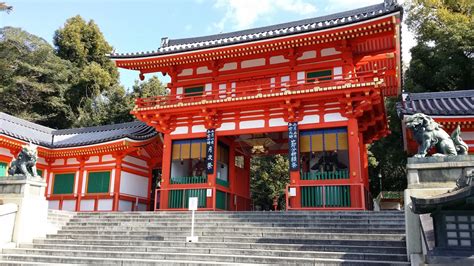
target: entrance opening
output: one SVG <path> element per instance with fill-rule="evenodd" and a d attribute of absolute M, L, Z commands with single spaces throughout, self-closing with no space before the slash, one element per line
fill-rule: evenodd
<path fill-rule="evenodd" d="M 289 182 L 288 140 L 288 132 L 272 132 L 261 134 L 250 134 L 240 135 L 235 139 L 239 143 L 238 147 L 242 153 L 250 158 L 250 182 L 249 186 L 252 203 L 252 210 L 284 210 L 286 202 L 285 197 L 285 190 Z M 238 162 L 236 159 L 236 166 Z"/>

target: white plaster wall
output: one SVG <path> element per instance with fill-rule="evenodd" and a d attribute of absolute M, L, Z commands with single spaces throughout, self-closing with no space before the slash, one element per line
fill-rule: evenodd
<path fill-rule="evenodd" d="M 76 200 L 64 200 L 62 206 L 62 210 L 73 211 L 75 211 Z"/>
<path fill-rule="evenodd" d="M 37 162 L 38 163 L 47 165 L 45 164 L 47 164 L 46 160 L 42 157 L 38 157 Z"/>
<path fill-rule="evenodd" d="M 237 62 L 232 62 L 228 63 L 224 64 L 224 66 L 218 71 L 224 71 L 233 70 L 237 69 Z"/>
<path fill-rule="evenodd" d="M 297 83 L 300 84 L 305 83 L 305 72 L 303 71 L 299 71 L 301 72 L 297 72 Z"/>
<path fill-rule="evenodd" d="M 94 163 L 99 162 L 100 158 L 99 160 L 99 156 L 92 156 L 88 159 L 90 160 L 87 160 L 87 163 Z"/>
<path fill-rule="evenodd" d="M 139 159 L 135 157 L 129 156 L 125 156 L 123 159 L 124 161 L 137 165 L 145 167 L 147 167 L 147 162 L 143 160 Z"/>
<path fill-rule="evenodd" d="M 319 123 L 320 117 L 319 119 L 319 115 L 305 115 L 302 120 L 302 121 L 299 122 L 299 124 L 306 124 Z"/>
<path fill-rule="evenodd" d="M 143 197 L 148 197 L 148 179 L 146 176 L 142 176 L 134 174 L 124 171 L 121 172 L 120 189 L 120 193 Z"/>
<path fill-rule="evenodd" d="M 57 200 L 52 200 L 48 201 L 48 208 L 51 209 L 58 210 L 59 208 L 59 201 Z"/>
<path fill-rule="evenodd" d="M 236 126 L 235 122 L 224 122 L 226 123 L 222 123 L 221 126 L 215 131 L 217 131 L 234 130 Z"/>
<path fill-rule="evenodd" d="M 327 56 L 339 54 L 342 52 L 336 50 L 334 47 L 330 47 L 332 48 L 326 48 L 321 50 L 321 55 L 322 57 Z"/>
<path fill-rule="evenodd" d="M 187 68 L 189 69 L 184 69 L 181 71 L 182 72 L 177 75 L 179 76 L 188 76 L 193 74 L 193 69 L 191 68 Z"/>
<path fill-rule="evenodd" d="M 342 72 L 342 67 L 334 67 L 333 72 L 334 77 L 335 75 L 334 79 L 337 80 L 344 78 L 342 76 L 343 73 Z"/>
<path fill-rule="evenodd" d="M 257 128 L 261 128 L 264 127 L 265 123 L 265 121 L 263 120 L 250 120 L 248 121 L 241 121 L 239 125 L 241 129 Z"/>
<path fill-rule="evenodd" d="M 176 129 L 170 134 L 172 135 L 183 134 L 187 134 L 189 129 L 187 126 L 182 126 L 180 127 L 176 127 Z"/>
<path fill-rule="evenodd" d="M 103 162 L 108 161 L 113 161 L 115 160 L 112 155 L 108 154 L 103 156 L 102 155 L 102 160 Z"/>
<path fill-rule="evenodd" d="M 327 122 L 341 121 L 345 121 L 348 119 L 345 117 L 341 116 L 341 114 L 339 113 L 329 113 L 324 115 L 324 121 Z"/>
<path fill-rule="evenodd" d="M 75 174 L 75 178 L 74 183 L 75 181 L 74 188 L 74 194 L 78 194 L 80 192 L 78 191 L 79 187 L 78 183 L 79 181 L 79 176 L 80 172 L 78 170 Z"/>
<path fill-rule="evenodd" d="M 10 151 L 9 149 L 3 148 L 0 147 L 0 155 L 2 155 L 10 157 L 15 157 Z"/>
<path fill-rule="evenodd" d="M 117 170 L 113 169 L 112 170 L 110 176 L 111 180 L 109 186 L 109 191 L 110 195 L 114 195 L 112 194 L 116 191 L 114 190 L 115 188 L 115 171 Z"/>
<path fill-rule="evenodd" d="M 270 127 L 283 126 L 287 125 L 287 121 L 286 123 L 283 118 L 273 118 L 269 120 L 269 125 Z"/>
<path fill-rule="evenodd" d="M 280 78 L 281 86 L 285 86 L 289 84 L 286 83 L 289 82 L 290 78 L 290 76 L 283 76 Z M 286 90 L 286 88 L 281 88 L 282 90 Z"/>
<path fill-rule="evenodd" d="M 51 164 L 54 165 L 64 165 L 64 159 L 57 159 Z"/>
<path fill-rule="evenodd" d="M 277 55 L 279 56 L 274 56 L 270 57 L 270 64 L 275 64 L 288 62 L 290 60 L 286 59 L 283 55 Z"/>
<path fill-rule="evenodd" d="M 80 206 L 80 210 L 83 211 L 93 211 L 94 209 L 94 200 L 83 200 L 85 199 L 81 200 Z"/>
<path fill-rule="evenodd" d="M 307 51 L 303 52 L 303 53 L 299 58 L 298 56 L 297 60 L 301 60 L 308 59 L 316 58 L 316 51 L 312 50 L 313 51 Z"/>
<path fill-rule="evenodd" d="M 183 87 L 178 87 L 177 90 L 176 94 L 183 94 Z"/>
<path fill-rule="evenodd" d="M 206 83 L 205 86 L 206 95 L 211 95 L 212 93 L 212 84 L 210 83 Z"/>
<path fill-rule="evenodd" d="M 83 176 L 82 191 L 80 192 L 77 193 L 82 193 L 80 194 L 85 195 L 86 189 L 86 184 L 88 171 L 85 170 L 83 173 Z"/>
<path fill-rule="evenodd" d="M 132 202 L 129 201 L 119 200 L 119 208 L 118 206 L 119 211 L 131 211 L 132 209 Z"/>
<path fill-rule="evenodd" d="M 111 199 L 102 199 L 98 201 L 98 210 L 101 211 L 111 211 L 113 206 L 113 200 Z"/>
<path fill-rule="evenodd" d="M 196 71 L 197 74 L 202 74 L 211 73 L 212 71 L 207 68 L 209 67 L 205 66 L 201 66 L 203 67 L 198 67 Z"/>
<path fill-rule="evenodd" d="M 196 125 L 192 126 L 192 131 L 193 133 L 197 133 L 206 132 L 206 129 L 204 125 Z"/>
<path fill-rule="evenodd" d="M 259 58 L 257 59 L 245 60 L 241 62 L 241 68 L 247 68 L 261 66 L 265 65 L 265 58 Z"/>
<path fill-rule="evenodd" d="M 79 160 L 78 162 L 76 158 L 69 158 L 68 160 L 67 158 L 67 162 L 68 166 L 70 164 L 79 164 Z"/>

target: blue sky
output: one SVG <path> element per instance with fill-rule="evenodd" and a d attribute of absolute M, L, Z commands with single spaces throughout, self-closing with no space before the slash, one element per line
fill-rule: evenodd
<path fill-rule="evenodd" d="M 7 26 L 19 27 L 31 33 L 39 36 L 51 43 L 55 30 L 63 26 L 66 19 L 79 14 L 87 20 L 92 19 L 98 24 L 106 39 L 114 48 L 118 52 L 132 52 L 156 50 L 159 46 L 162 37 L 168 37 L 172 39 L 206 35 L 274 24 L 323 15 L 379 3 L 384 0 L 175 0 L 171 1 L 155 0 L 17 0 L 2 0 L 15 8 L 10 14 L 0 13 L 0 27 Z M 138 76 L 136 71 L 121 70 L 121 83 L 127 88 L 131 87 Z M 407 49 L 413 45 L 412 38 L 407 31 L 403 31 L 404 47 L 404 59 L 408 58 Z"/>

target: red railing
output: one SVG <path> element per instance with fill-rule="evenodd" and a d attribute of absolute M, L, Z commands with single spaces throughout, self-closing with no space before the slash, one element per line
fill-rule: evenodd
<path fill-rule="evenodd" d="M 378 69 L 380 70 L 373 71 L 359 72 L 351 77 L 347 77 L 346 75 L 337 75 L 323 76 L 316 78 L 311 78 L 304 80 L 281 82 L 280 84 L 260 85 L 240 86 L 235 88 L 223 90 L 205 91 L 197 93 L 187 94 L 172 94 L 165 96 L 158 96 L 146 98 L 136 98 L 136 107 L 141 108 L 159 106 L 166 106 L 170 105 L 190 103 L 206 101 L 221 100 L 228 98 L 237 98 L 267 95 L 277 93 L 283 93 L 286 91 L 295 91 L 311 89 L 318 87 L 322 88 L 336 86 L 341 86 L 347 84 L 355 84 L 360 83 L 373 82 L 374 78 L 383 79 L 385 76 L 385 69 Z"/>

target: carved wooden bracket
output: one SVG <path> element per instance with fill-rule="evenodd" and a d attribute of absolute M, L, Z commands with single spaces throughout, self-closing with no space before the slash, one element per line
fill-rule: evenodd
<path fill-rule="evenodd" d="M 300 115 L 300 111 L 301 103 L 299 100 L 286 100 L 284 104 L 281 105 L 284 109 L 285 116 L 284 118 L 286 122 L 296 122 L 301 121 L 303 117 Z"/>
<path fill-rule="evenodd" d="M 201 116 L 204 117 L 204 125 L 206 129 L 215 129 L 220 127 L 221 123 L 221 117 L 218 112 L 214 109 L 211 109 L 203 108 L 201 112 Z"/>

